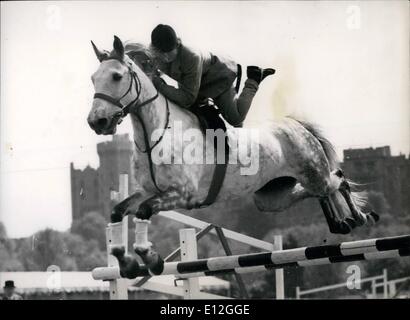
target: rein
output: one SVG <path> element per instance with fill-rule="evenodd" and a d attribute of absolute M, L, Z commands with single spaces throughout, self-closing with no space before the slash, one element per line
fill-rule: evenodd
<path fill-rule="evenodd" d="M 135 145 L 138 150 L 143 153 L 147 153 L 151 178 L 156 189 L 161 193 L 163 192 L 158 186 L 156 182 L 155 177 L 152 159 L 152 151 L 159 143 L 163 138 L 165 134 L 165 130 L 168 128 L 170 116 L 170 112 L 168 102 L 168 100 L 165 96 L 166 104 L 166 108 L 167 112 L 166 121 L 163 132 L 159 139 L 150 147 L 149 142 L 148 135 L 145 124 L 141 116 L 138 111 L 142 108 L 139 108 L 150 103 L 157 99 L 159 97 L 158 90 L 155 96 L 139 104 L 136 103 L 140 97 L 141 91 L 141 82 L 136 72 L 132 70 L 130 65 L 127 65 L 130 76 L 131 74 L 131 79 L 130 84 L 127 91 L 118 99 L 103 93 L 94 93 L 94 99 L 98 98 L 104 100 L 113 104 L 122 110 L 114 116 L 120 118 L 117 124 L 121 123 L 122 119 L 130 113 L 130 109 L 134 107 L 136 111 L 136 115 L 140 122 L 143 129 L 144 137 L 144 142 L 146 147 L 144 151 L 139 147 L 136 141 L 134 140 Z M 121 98 L 122 99 L 131 92 L 134 83 L 135 81 L 137 96 L 131 102 L 124 106 L 121 102 Z M 107 60 L 116 60 L 123 64 L 125 63 L 121 60 L 116 58 L 108 58 Z"/>

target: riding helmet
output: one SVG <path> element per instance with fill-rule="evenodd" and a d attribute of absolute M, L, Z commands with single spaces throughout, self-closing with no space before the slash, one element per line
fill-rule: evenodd
<path fill-rule="evenodd" d="M 173 28 L 168 25 L 160 24 L 152 31 L 151 36 L 151 41 L 152 45 L 161 51 L 166 53 L 171 51 L 176 48 L 178 42 L 177 40 L 177 36 Z"/>

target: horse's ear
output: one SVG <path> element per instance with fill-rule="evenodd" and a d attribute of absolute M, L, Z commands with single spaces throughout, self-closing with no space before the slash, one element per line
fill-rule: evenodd
<path fill-rule="evenodd" d="M 122 42 L 118 37 L 114 35 L 114 38 L 113 47 L 117 55 L 122 59 L 124 56 L 124 47 Z"/>
<path fill-rule="evenodd" d="M 95 53 L 99 61 L 101 62 L 105 59 L 107 58 L 107 53 L 99 50 L 93 42 L 92 40 L 91 43 L 93 47 Z"/>

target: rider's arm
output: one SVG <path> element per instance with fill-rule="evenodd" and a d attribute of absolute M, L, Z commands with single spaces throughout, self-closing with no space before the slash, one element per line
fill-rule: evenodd
<path fill-rule="evenodd" d="M 199 54 L 192 54 L 182 66 L 182 74 L 181 79 L 178 83 L 178 88 L 168 85 L 164 83 L 158 86 L 158 90 L 168 98 L 183 107 L 188 108 L 196 101 L 200 86 L 201 82 L 202 74 L 203 63 L 202 58 Z"/>

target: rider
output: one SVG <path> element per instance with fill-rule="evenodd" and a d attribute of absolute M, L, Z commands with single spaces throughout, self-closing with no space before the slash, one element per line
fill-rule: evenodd
<path fill-rule="evenodd" d="M 197 102 L 211 97 L 223 116 L 232 126 L 241 127 L 261 82 L 266 77 L 275 73 L 274 68 L 262 69 L 256 66 L 247 66 L 247 78 L 243 90 L 238 97 L 234 82 L 238 72 L 238 65 L 230 60 L 216 56 L 211 53 L 203 54 L 185 46 L 177 36 L 172 27 L 160 23 L 151 33 L 151 47 L 158 58 L 159 70 L 178 82 L 178 88 L 168 85 L 158 76 L 154 77 L 153 82 L 158 91 L 172 101 L 185 108 L 189 108 Z"/>

